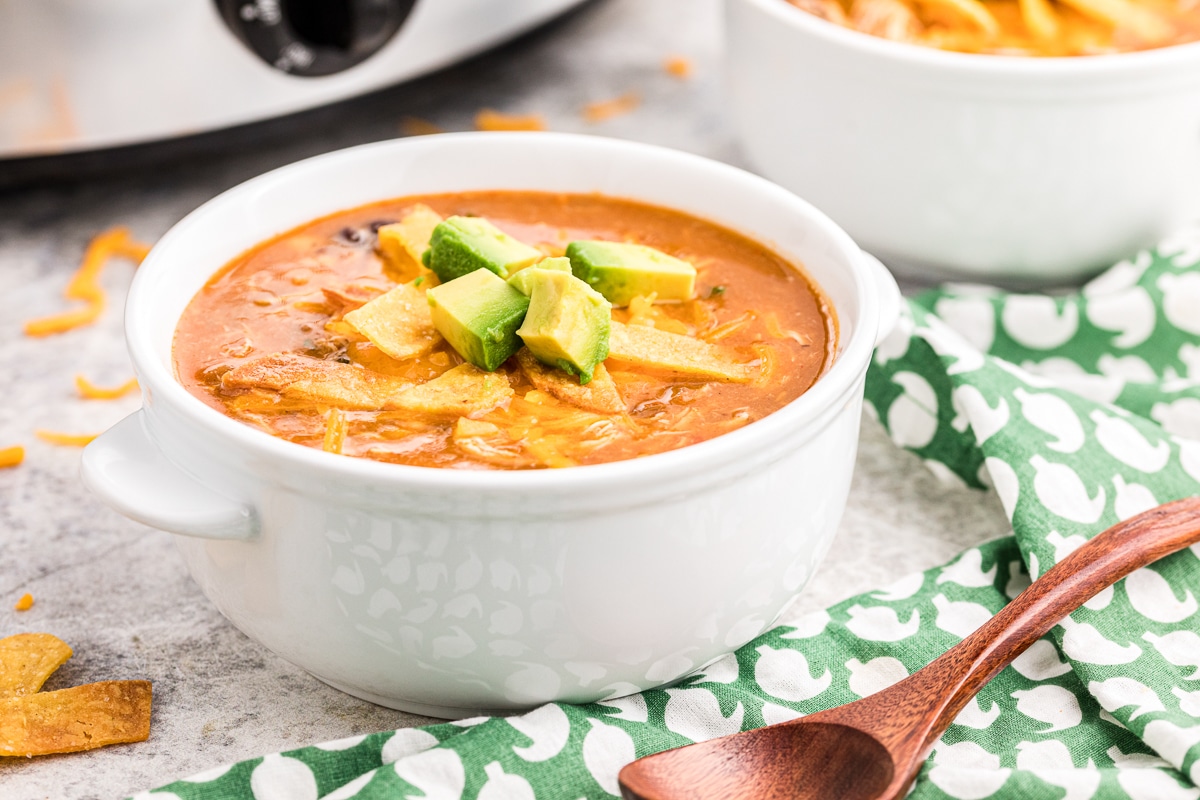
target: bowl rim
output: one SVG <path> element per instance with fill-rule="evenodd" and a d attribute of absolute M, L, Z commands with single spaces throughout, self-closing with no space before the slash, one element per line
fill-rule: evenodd
<path fill-rule="evenodd" d="M 786 25 L 850 50 L 869 56 L 937 70 L 962 73 L 971 76 L 994 76 L 1033 79 L 1060 77 L 1097 77 L 1128 76 L 1135 73 L 1168 71 L 1187 62 L 1200 62 L 1200 40 L 1138 51 L 1082 56 L 1033 56 L 964 53 L 885 39 L 831 23 L 792 5 L 785 0 L 724 0 L 727 9 L 735 3 L 752 7 Z"/>
<path fill-rule="evenodd" d="M 143 396 L 154 399 L 142 407 L 153 421 L 156 407 L 167 406 L 192 427 L 272 463 L 285 463 L 310 475 L 360 479 L 363 485 L 490 492 L 560 490 L 636 484 L 704 471 L 722 473 L 759 447 L 768 450 L 780 437 L 781 429 L 806 426 L 830 413 L 864 376 L 873 351 L 880 315 L 880 291 L 858 246 L 834 222 L 806 201 L 764 178 L 725 163 L 665 147 L 589 135 L 543 132 L 465 132 L 386 140 L 333 151 L 294 162 L 251 178 L 208 200 L 170 228 L 154 246 L 135 275 L 126 303 L 125 334 L 130 357 L 143 388 Z M 175 376 L 173 366 L 163 365 L 155 351 L 152 326 L 153 295 L 147 288 L 156 272 L 170 269 L 174 249 L 218 207 L 247 201 L 277 181 L 306 183 L 314 190 L 313 169 L 334 169 L 340 162 L 370 157 L 383 151 L 437 147 L 471 147 L 477 140 L 519 148 L 534 148 L 552 141 L 579 152 L 579 158 L 617 157 L 634 151 L 680 167 L 709 172 L 711 181 L 741 181 L 776 202 L 790 206 L 806 224 L 820 228 L 846 256 L 859 313 L 848 339 L 838 339 L 839 354 L 810 389 L 772 413 L 741 428 L 692 445 L 632 459 L 560 469 L 516 470 L 463 470 L 396 464 L 333 454 L 289 442 L 235 420 L 190 394 Z M 166 447 L 163 453 L 174 461 L 180 457 Z M 170 326 L 172 339 L 179 321 L 176 315 Z M 279 232 L 263 231 L 263 241 Z"/>

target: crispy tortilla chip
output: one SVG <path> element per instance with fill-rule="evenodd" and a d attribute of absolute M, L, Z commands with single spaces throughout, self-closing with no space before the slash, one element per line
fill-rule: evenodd
<path fill-rule="evenodd" d="M 541 363 L 526 347 L 517 352 L 517 361 L 526 377 L 537 389 L 578 408 L 604 414 L 618 414 L 626 412 L 626 405 L 622 399 L 613 380 L 602 363 L 595 367 L 592 380 L 587 385 L 580 385 L 578 379 L 560 370 Z"/>
<path fill-rule="evenodd" d="M 401 275 L 414 277 L 425 272 L 421 257 L 428 248 L 434 228 L 443 221 L 441 216 L 424 204 L 416 204 L 399 222 L 381 226 L 378 231 L 379 249 L 390 267 Z"/>
<path fill-rule="evenodd" d="M 429 352 L 442 338 L 434 327 L 429 305 L 424 293 L 410 284 L 401 284 L 357 309 L 346 314 L 343 320 L 369 340 L 384 353 L 393 358 L 402 360 L 419 356 Z"/>
<path fill-rule="evenodd" d="M 0 639 L 0 698 L 15 697 L 36 693 L 48 678 L 52 674 L 72 656 L 72 649 L 63 641 L 52 635 L 44 633 L 22 633 Z"/>
<path fill-rule="evenodd" d="M 28 756 L 81 751 L 118 743 L 142 741 L 149 737 L 152 691 L 149 681 L 105 681 L 61 690 L 0 699 L 0 756 Z"/>
<path fill-rule="evenodd" d="M 467 416 L 483 413 L 507 402 L 514 394 L 507 378 L 503 373 L 486 372 L 468 364 L 462 364 L 425 383 L 412 387 L 397 397 L 389 406 L 394 409 L 439 414 Z"/>
<path fill-rule="evenodd" d="M 747 383 L 758 377 L 760 370 L 756 364 L 738 362 L 736 353 L 729 349 L 693 338 L 648 327 L 626 325 L 613 321 L 611 325 L 609 358 L 641 366 L 697 375 L 720 381 Z"/>
<path fill-rule="evenodd" d="M 277 392 L 287 399 L 307 401 L 315 405 L 330 406 L 346 410 L 377 410 L 393 406 L 396 399 L 412 386 L 410 382 L 353 365 L 313 358 L 292 353 L 277 353 L 244 362 L 222 376 L 222 388 L 227 391 L 260 389 Z"/>

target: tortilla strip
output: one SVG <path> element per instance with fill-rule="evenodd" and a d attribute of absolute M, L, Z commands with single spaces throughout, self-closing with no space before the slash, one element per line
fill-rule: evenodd
<path fill-rule="evenodd" d="M 401 284 L 358 308 L 345 314 L 344 320 L 388 356 L 400 360 L 417 357 L 429 352 L 442 338 L 434 327 L 428 302 L 423 292 L 409 284 Z"/>
<path fill-rule="evenodd" d="M 105 681 L 54 691 L 0 699 L 0 756 L 27 756 L 81 751 L 118 743 L 142 741 L 149 737 L 152 690 L 149 681 Z"/>
<path fill-rule="evenodd" d="M 612 321 L 609 348 L 609 358 L 641 366 L 697 375 L 720 381 L 747 383 L 758 377 L 759 369 L 757 363 L 740 363 L 732 350 L 687 336 L 667 332 L 644 326 L 631 326 Z"/>
<path fill-rule="evenodd" d="M 503 373 L 492 373 L 481 370 L 470 364 L 461 364 L 430 381 L 412 387 L 398 396 L 389 404 L 389 408 L 428 413 L 467 416 L 488 411 L 507 402 L 514 394 L 507 378 Z"/>
<path fill-rule="evenodd" d="M 398 397 L 413 385 L 409 382 L 349 364 L 313 358 L 293 353 L 276 353 L 244 362 L 222 376 L 222 388 L 226 390 L 263 389 L 274 391 L 289 399 L 299 399 L 317 405 L 329 406 L 347 410 L 375 410 L 394 407 Z"/>
<path fill-rule="evenodd" d="M 627 408 L 618 391 L 615 383 L 602 363 L 596 365 L 592 379 L 587 385 L 580 385 L 578 379 L 560 370 L 542 363 L 524 346 L 517 352 L 517 361 L 523 373 L 536 388 L 564 402 L 585 410 L 606 414 L 619 414 L 625 412 Z"/>
<path fill-rule="evenodd" d="M 379 249 L 390 267 L 401 275 L 415 276 L 426 272 L 421 260 L 422 256 L 429 246 L 429 242 L 434 228 L 443 221 L 441 216 L 424 204 L 416 204 L 399 222 L 381 226 L 378 231 Z"/>
<path fill-rule="evenodd" d="M 72 654 L 71 647 L 57 637 L 44 633 L 22 633 L 0 639 L 0 698 L 27 695 L 37 693 L 44 683 Z"/>

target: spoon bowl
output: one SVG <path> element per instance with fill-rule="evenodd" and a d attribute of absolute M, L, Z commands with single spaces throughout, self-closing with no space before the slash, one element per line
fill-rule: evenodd
<path fill-rule="evenodd" d="M 724 800 L 741 797 L 759 800 L 872 800 L 881 796 L 893 780 L 894 768 L 888 749 L 870 734 L 846 725 L 799 720 L 747 731 L 636 761 L 640 768 L 622 774 L 622 784 L 626 798 L 688 798 L 692 800 Z M 700 774 L 705 777 L 700 784 L 691 779 Z M 686 795 L 678 790 L 688 780 Z"/>
<path fill-rule="evenodd" d="M 904 796 L 934 744 L 956 716 L 987 682 L 1066 616 L 1102 590 L 1160 558 L 1200 542 L 1200 498 L 1189 498 L 1157 507 L 1113 526 L 1067 556 L 981 627 L 924 668 L 892 686 L 860 700 L 797 719 L 644 757 L 626 766 L 618 776 L 624 800 L 804 800 L 822 798 L 845 800 L 895 800 Z"/>

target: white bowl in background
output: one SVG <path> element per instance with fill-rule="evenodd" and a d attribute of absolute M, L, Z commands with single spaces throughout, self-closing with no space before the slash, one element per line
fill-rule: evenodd
<path fill-rule="evenodd" d="M 174 532 L 193 577 L 217 608 L 247 635 L 334 686 L 375 703 L 437 716 L 464 717 L 483 709 L 520 709 L 556 699 L 581 703 L 675 681 L 764 631 L 807 581 L 831 542 L 845 504 L 856 450 L 864 377 L 873 346 L 898 313 L 899 296 L 891 277 L 827 218 L 789 192 L 746 172 L 698 157 L 649 146 L 572 135 L 487 133 L 433 136 L 363 146 L 302 161 L 251 180 L 203 205 L 164 235 L 137 272 L 126 310 L 126 338 L 144 397 L 144 408 L 95 440 L 84 452 L 83 478 L 107 503 L 136 520 Z M 766 418 L 729 434 L 685 449 L 617 463 L 540 471 L 462 471 L 395 465 L 333 455 L 281 440 L 226 417 L 187 392 L 175 378 L 171 349 L 175 326 L 191 298 L 223 264 L 266 238 L 335 211 L 403 195 L 495 188 L 602 193 L 680 209 L 744 232 L 804 266 L 835 305 L 840 331 L 834 364 L 807 393 Z"/>
<path fill-rule="evenodd" d="M 1145 247 L 1200 212 L 1200 42 L 1133 53 L 1065 58 L 1039 58 L 953 53 L 874 37 L 826 22 L 779 0 L 725 0 L 728 81 L 733 119 L 752 167 L 821 208 L 865 248 L 905 274 L 1034 283 L 1073 282 Z"/>

